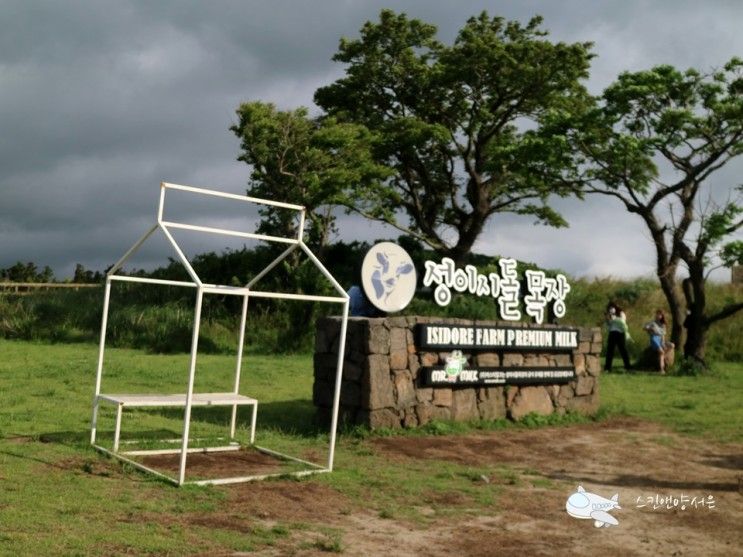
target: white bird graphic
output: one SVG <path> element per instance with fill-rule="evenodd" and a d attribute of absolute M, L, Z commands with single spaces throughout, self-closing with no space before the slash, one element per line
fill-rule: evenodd
<path fill-rule="evenodd" d="M 616 526 L 620 523 L 608 512 L 614 509 L 621 509 L 618 503 L 618 493 L 613 495 L 610 500 L 600 496 L 586 491 L 583 487 L 579 485 L 576 492 L 570 495 L 566 503 L 566 509 L 569 515 L 575 518 L 582 519 L 594 519 L 594 526 L 598 528 L 603 527 Z"/>

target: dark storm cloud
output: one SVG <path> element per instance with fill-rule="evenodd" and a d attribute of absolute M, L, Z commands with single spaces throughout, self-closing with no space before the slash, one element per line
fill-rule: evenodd
<path fill-rule="evenodd" d="M 340 76 L 343 69 L 330 61 L 341 36 L 356 36 L 361 25 L 386 6 L 439 25 L 441 39 L 450 41 L 467 18 L 483 10 L 524 21 L 540 12 L 554 40 L 595 42 L 596 55 L 589 87 L 597 93 L 621 71 L 666 62 L 682 67 L 720 65 L 743 47 L 737 28 L 743 11 L 738 3 L 646 2 L 530 2 L 324 1 L 191 2 L 53 2 L 0 2 L 0 268 L 21 260 L 52 265 L 60 276 L 68 275 L 76 262 L 100 269 L 113 262 L 153 221 L 159 181 L 194 184 L 242 194 L 250 169 L 235 160 L 240 144 L 228 130 L 239 102 L 258 98 L 285 107 L 311 105 L 314 89 Z M 588 200 L 595 211 L 577 203 L 563 205 L 573 228 L 544 236 L 524 220 L 496 218 L 479 244 L 481 250 L 528 258 L 546 266 L 561 266 L 574 273 L 627 274 L 642 272 L 653 262 L 641 230 L 617 207 L 613 212 L 600 200 Z M 255 212 L 183 206 L 183 219 L 227 219 L 248 229 L 254 224 Z M 600 264 L 584 253 L 613 247 L 615 226 L 603 226 L 596 216 L 608 213 L 625 236 L 618 256 Z M 368 240 L 382 234 L 378 225 L 341 227 L 345 238 L 355 239 L 348 229 Z M 155 250 L 143 250 L 144 263 L 155 260 Z M 577 251 L 587 234 L 595 243 Z"/>

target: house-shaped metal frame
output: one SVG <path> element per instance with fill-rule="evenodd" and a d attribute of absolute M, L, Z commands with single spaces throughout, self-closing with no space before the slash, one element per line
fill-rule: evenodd
<path fill-rule="evenodd" d="M 201 485 L 235 483 L 261 479 L 286 473 L 254 475 L 192 481 L 185 481 L 188 453 L 238 450 L 242 446 L 235 441 L 237 407 L 241 405 L 253 406 L 250 442 L 254 448 L 264 453 L 303 464 L 308 468 L 289 473 L 298 476 L 332 471 L 333 467 L 340 392 L 349 304 L 349 297 L 342 287 L 303 242 L 305 211 L 303 206 L 255 198 L 188 186 L 161 183 L 157 222 L 135 243 L 107 273 L 105 288 L 91 428 L 91 443 L 97 450 L 179 485 L 190 483 Z M 317 464 L 259 446 L 254 445 L 257 400 L 240 394 L 240 382 L 248 305 L 250 297 L 323 302 L 342 304 L 342 316 L 327 463 Z M 112 281 L 120 281 L 197 288 L 188 380 L 184 393 L 150 394 L 110 394 L 101 392 L 111 287 Z M 288 248 L 243 287 L 204 283 L 196 273 L 171 233 L 175 229 L 289 244 Z M 233 200 L 237 202 L 277 207 L 299 212 L 298 236 L 286 238 L 163 220 L 164 208 L 168 189 Z M 194 393 L 194 385 L 202 304 L 204 294 L 235 295 L 243 298 L 233 391 L 226 393 Z M 183 433 L 179 449 L 124 451 L 119 450 L 122 413 L 125 407 L 169 407 L 184 407 Z M 302 250 L 339 293 L 336 297 L 264 291 L 254 289 L 255 285 L 291 253 L 297 249 Z M 121 275 L 117 274 L 127 260 L 158 230 L 162 232 L 193 281 L 165 280 Z M 216 447 L 188 448 L 192 406 L 232 406 L 229 445 Z M 113 449 L 108 449 L 96 443 L 98 410 L 101 403 L 114 404 L 116 411 Z M 172 477 L 129 458 L 133 456 L 181 453 L 178 477 Z"/>

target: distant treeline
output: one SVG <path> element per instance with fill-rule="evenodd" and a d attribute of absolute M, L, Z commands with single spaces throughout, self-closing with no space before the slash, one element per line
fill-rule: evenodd
<path fill-rule="evenodd" d="M 40 270 L 34 262 L 25 262 L 18 261 L 13 265 L 6 268 L 0 268 L 0 281 L 20 283 L 41 283 L 70 282 L 79 284 L 94 283 L 101 282 L 105 276 L 104 272 L 87 270 L 81 263 L 76 265 L 72 280 L 60 280 L 56 278 L 52 269 L 47 265 Z"/>

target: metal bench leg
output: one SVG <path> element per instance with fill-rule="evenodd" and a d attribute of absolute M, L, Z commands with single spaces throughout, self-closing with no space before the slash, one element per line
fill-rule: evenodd
<path fill-rule="evenodd" d="M 98 410 L 99 402 L 97 396 L 94 401 L 93 408 L 91 426 L 91 436 L 90 440 L 91 444 L 95 444 L 96 439 L 97 427 L 97 422 Z"/>
<path fill-rule="evenodd" d="M 119 439 L 120 435 L 121 421 L 123 407 L 122 403 L 117 405 L 114 439 L 113 451 L 118 453 L 119 445 Z"/>
<path fill-rule="evenodd" d="M 235 437 L 236 428 L 237 410 L 237 405 L 233 405 L 232 408 L 230 428 L 230 438 L 232 441 Z"/>
<path fill-rule="evenodd" d="M 257 400 L 252 406 L 252 418 L 251 422 L 250 443 L 254 445 L 255 438 L 255 434 L 257 414 Z"/>

